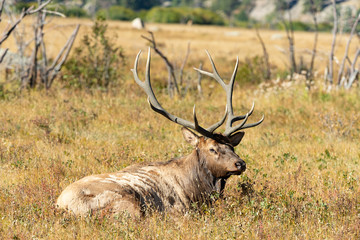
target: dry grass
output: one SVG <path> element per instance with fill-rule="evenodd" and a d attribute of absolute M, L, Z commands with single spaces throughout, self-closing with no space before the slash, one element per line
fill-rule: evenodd
<path fill-rule="evenodd" d="M 198 65 L 200 60 L 207 61 L 204 49 L 208 49 L 218 61 L 230 60 L 235 61 L 237 55 L 241 60 L 258 55 L 262 56 L 262 50 L 254 30 L 225 27 L 209 26 L 190 26 L 170 24 L 147 24 L 147 29 L 153 31 L 159 44 L 170 59 L 180 64 L 185 55 L 187 47 L 187 43 L 191 41 L 191 53 L 189 59 L 190 63 Z M 80 36 L 90 32 L 91 21 L 87 19 L 69 19 L 53 18 L 45 29 L 47 48 L 49 55 L 54 57 L 70 35 L 77 23 L 81 23 Z M 109 21 L 109 31 L 110 36 L 115 36 L 115 43 L 123 46 L 127 54 L 132 60 L 140 49 L 146 50 L 146 41 L 140 37 L 147 34 L 146 30 L 132 30 L 130 22 Z M 285 32 L 266 30 L 261 30 L 261 35 L 267 47 L 269 54 L 271 63 L 284 69 L 288 63 L 287 55 L 282 52 L 288 50 L 288 42 Z M 295 32 L 295 45 L 297 57 L 301 56 L 308 62 L 313 45 L 314 34 L 309 32 Z M 318 56 L 316 60 L 316 68 L 322 72 L 328 61 L 328 54 L 330 50 L 332 35 L 329 33 L 320 33 L 318 43 Z M 337 38 L 337 43 L 335 55 L 340 61 L 343 57 L 348 37 L 348 35 L 339 35 Z M 32 34 L 32 29 L 31 25 L 33 22 L 32 15 L 23 21 L 25 22 L 20 27 L 24 26 L 27 33 Z M 359 44 L 359 39 L 354 38 L 348 56 L 353 57 Z M 15 50 L 14 42 L 11 39 L 2 46 Z M 78 46 L 80 42 L 79 36 L 74 46 Z M 229 70 L 233 67 L 231 63 Z M 224 73 L 228 72 L 226 68 Z"/>
<path fill-rule="evenodd" d="M 136 162 L 165 160 L 188 153 L 191 148 L 182 139 L 178 126 L 155 114 L 148 108 L 145 96 L 129 76 L 125 76 L 121 86 L 109 93 L 74 91 L 54 88 L 51 92 L 33 91 L 0 102 L 0 218 L 0 236 L 4 239 L 76 239 L 290 239 L 358 239 L 360 235 L 360 203 L 359 168 L 360 152 L 358 141 L 360 134 L 359 113 L 360 105 L 358 88 L 348 92 L 337 91 L 330 94 L 318 88 L 309 93 L 301 83 L 285 90 L 261 92 L 255 88 L 241 89 L 236 85 L 234 104 L 236 113 L 246 112 L 254 99 L 257 105 L 253 118 L 257 119 L 263 112 L 267 118 L 259 127 L 247 131 L 243 143 L 235 150 L 247 163 L 248 169 L 242 176 L 230 178 L 225 193 L 226 199 L 218 201 L 213 207 L 203 206 L 200 212 L 192 212 L 185 216 L 154 215 L 139 221 L 123 218 L 109 218 L 105 216 L 93 216 L 80 219 L 57 212 L 54 207 L 54 202 L 65 186 L 86 175 L 116 171 Z M 244 37 L 254 32 L 247 30 L 235 30 L 241 32 L 241 36 L 231 41 L 232 37 L 225 38 L 226 44 L 222 43 L 223 33 L 235 29 L 208 27 L 189 27 L 170 25 L 159 25 L 158 35 L 162 42 L 166 42 L 167 50 L 177 56 L 178 48 L 185 48 L 188 40 L 192 40 L 194 64 L 199 59 L 197 54 L 208 48 L 219 60 L 258 53 L 260 49 L 254 38 L 246 41 Z M 208 125 L 223 114 L 225 96 L 222 90 L 211 80 L 206 80 L 204 85 L 214 84 L 215 88 L 205 87 L 204 98 L 197 98 L 193 92 L 183 99 L 170 100 L 158 90 L 159 99 L 167 109 L 173 108 L 174 113 L 190 119 L 193 104 L 196 100 L 200 123 Z M 132 63 L 133 55 L 140 48 L 144 48 L 144 41 L 138 36 L 143 32 L 130 30 L 129 23 L 111 23 L 110 27 L 117 30 L 118 42 L 124 46 Z M 329 46 L 330 35 L 322 34 L 321 46 Z M 265 31 L 263 36 L 269 44 L 272 32 Z M 311 34 L 298 33 L 311 43 Z M 228 70 L 221 68 L 221 72 L 231 75 L 231 65 Z M 281 39 L 281 43 L 285 45 L 287 40 Z M 226 65 L 229 61 L 225 61 L 219 65 Z M 154 62 L 153 69 L 159 68 Z M 69 24 L 66 19 L 62 24 Z"/>

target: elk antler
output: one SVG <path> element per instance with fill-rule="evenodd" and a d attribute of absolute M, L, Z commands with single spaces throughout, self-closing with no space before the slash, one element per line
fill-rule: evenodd
<path fill-rule="evenodd" d="M 137 68 L 140 55 L 141 51 L 137 54 L 134 65 L 134 69 L 130 69 L 133 73 L 136 83 L 145 91 L 148 96 L 148 101 L 152 109 L 156 112 L 162 115 L 168 119 L 182 126 L 192 129 L 196 131 L 205 137 L 214 138 L 213 132 L 224 123 L 226 118 L 228 114 L 228 110 L 226 109 L 224 116 L 221 120 L 210 127 L 205 129 L 199 125 L 196 115 L 195 108 L 194 104 L 193 113 L 194 123 L 188 121 L 184 119 L 178 117 L 169 113 L 161 106 L 156 97 L 152 89 L 150 81 L 150 68 L 151 52 L 149 47 L 148 52 L 148 56 L 146 66 L 145 77 L 145 81 L 141 81 L 137 73 Z"/>
<path fill-rule="evenodd" d="M 232 101 L 233 89 L 239 62 L 238 56 L 236 63 L 232 76 L 229 83 L 225 85 L 225 83 L 219 75 L 217 71 L 214 63 L 208 51 L 206 51 L 212 66 L 213 72 L 211 73 L 200 69 L 194 68 L 197 71 L 202 74 L 209 76 L 213 78 L 222 86 L 226 93 L 227 101 L 226 107 L 227 109 L 227 116 L 228 118 L 226 124 L 226 129 L 224 135 L 229 137 L 230 136 L 239 130 L 254 127 L 260 124 L 264 120 L 264 116 L 257 122 L 249 124 L 245 124 L 248 118 L 253 112 L 255 106 L 254 101 L 250 111 L 244 115 L 238 116 L 234 116 L 233 111 Z M 232 126 L 232 124 L 240 120 L 244 120 L 240 124 L 236 126 Z"/>

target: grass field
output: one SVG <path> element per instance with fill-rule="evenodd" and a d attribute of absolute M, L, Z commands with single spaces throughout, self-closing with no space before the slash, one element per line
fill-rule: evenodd
<path fill-rule="evenodd" d="M 198 211 L 191 211 L 186 216 L 153 215 L 141 220 L 95 216 L 79 218 L 57 212 L 54 203 L 62 190 L 71 183 L 87 175 L 117 171 L 131 164 L 146 161 L 163 161 L 189 153 L 192 149 L 182 138 L 179 127 L 151 111 L 148 106 L 145 95 L 133 80 L 130 74 L 124 74 L 119 85 L 108 92 L 64 89 L 58 84 L 48 92 L 42 91 L 30 91 L 0 101 L 0 232 L 1 239 L 358 239 L 360 235 L 360 203 L 359 168 L 360 154 L 359 141 L 360 133 L 360 90 L 325 92 L 321 84 L 322 79 L 316 79 L 317 87 L 307 91 L 303 82 L 297 82 L 286 88 L 261 89 L 257 86 L 241 87 L 236 83 L 234 93 L 234 113 L 245 113 L 255 100 L 256 108 L 251 120 L 257 120 L 265 113 L 265 121 L 258 127 L 247 130 L 244 139 L 235 152 L 247 162 L 247 170 L 243 175 L 231 177 L 225 191 L 225 199 L 217 201 L 212 207 L 204 206 Z M 262 52 L 254 31 L 230 28 L 169 25 L 149 25 L 157 30 L 156 35 L 170 57 L 182 60 L 189 39 L 192 47 L 188 69 L 203 60 L 205 69 L 209 68 L 203 48 L 208 49 L 212 53 L 221 75 L 230 76 L 236 54 L 242 59 Z M 204 91 L 203 97 L 199 97 L 195 91 L 191 91 L 183 98 L 170 99 L 162 89 L 156 89 L 159 100 L 166 108 L 187 119 L 191 119 L 192 107 L 196 103 L 199 121 L 207 126 L 223 115 L 225 103 L 225 94 L 215 81 L 206 78 L 203 83 Z M 118 35 L 117 43 L 123 46 L 129 59 L 128 68 L 132 67 L 135 55 L 139 49 L 145 49 L 145 41 L 139 36 L 145 32 L 132 30 L 129 23 L 110 22 L 109 29 Z M 287 41 L 283 32 L 262 31 L 273 64 L 283 67 L 287 57 L 275 49 L 276 44 L 286 49 Z M 59 49 L 71 31 L 72 26 L 49 30 L 54 40 L 48 40 L 48 49 Z M 299 49 L 311 49 L 313 35 L 309 33 L 296 33 L 296 43 Z M 331 34 L 320 34 L 319 47 L 324 53 L 330 49 Z M 89 20 L 61 20 L 63 26 L 78 21 L 84 24 L 80 34 L 89 30 Z M 166 78 L 165 68 L 160 60 L 155 58 L 152 69 L 154 74 L 159 69 Z M 336 51 L 341 60 L 347 38 L 342 36 Z M 328 59 L 325 54 L 324 60 L 318 59 L 320 72 Z M 273 34 L 283 34 L 283 39 L 270 40 Z M 142 57 L 140 72 L 145 62 Z"/>

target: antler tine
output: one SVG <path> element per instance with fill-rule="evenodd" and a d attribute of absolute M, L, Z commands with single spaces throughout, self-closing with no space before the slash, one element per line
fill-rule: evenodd
<path fill-rule="evenodd" d="M 136 57 L 134 65 L 134 68 L 130 70 L 133 72 L 134 78 L 136 82 L 139 86 L 143 87 L 144 83 L 139 79 L 137 72 L 138 63 L 140 55 L 141 55 L 142 51 L 140 50 Z"/>
<path fill-rule="evenodd" d="M 253 101 L 252 107 L 249 112 L 244 115 L 240 116 L 233 117 L 231 123 L 232 124 L 237 121 L 242 120 L 244 120 L 238 125 L 233 127 L 227 128 L 224 134 L 224 135 L 229 136 L 239 130 L 256 126 L 260 124 L 264 119 L 264 115 L 263 117 L 260 121 L 252 124 L 245 124 L 248 119 L 249 116 L 253 113 L 255 105 L 255 104 Z"/>
<path fill-rule="evenodd" d="M 195 105 L 193 111 L 194 123 L 191 122 L 173 115 L 165 110 L 158 101 L 155 95 L 151 86 L 150 77 L 150 72 L 151 52 L 149 47 L 148 53 L 148 57 L 146 65 L 145 81 L 141 81 L 138 75 L 137 70 L 139 59 L 141 54 L 141 50 L 137 55 L 134 65 L 134 69 L 130 69 L 133 73 L 136 83 L 145 91 L 148 96 L 148 102 L 152 110 L 162 115 L 168 119 L 180 125 L 194 130 L 206 137 L 213 138 L 213 134 L 211 130 L 205 129 L 198 124 L 198 122 L 195 111 Z M 209 128 L 214 128 L 213 126 L 221 125 L 225 121 L 226 115 L 221 121 L 215 124 Z"/>
<path fill-rule="evenodd" d="M 217 71 L 214 63 L 208 51 L 206 51 L 213 69 L 213 73 L 212 73 L 195 68 L 195 70 L 202 74 L 209 76 L 213 78 L 222 86 L 226 93 L 226 106 L 227 112 L 223 120 L 225 121 L 227 115 L 226 129 L 224 135 L 226 136 L 230 136 L 234 133 L 242 129 L 253 127 L 259 125 L 264 119 L 264 115 L 261 120 L 255 123 L 246 124 L 247 119 L 253 112 L 255 104 L 253 103 L 251 110 L 247 114 L 238 116 L 234 116 L 233 111 L 232 98 L 233 94 L 233 90 L 237 71 L 239 63 L 239 58 L 237 58 L 234 70 L 231 78 L 228 84 L 227 84 L 222 80 Z M 240 120 L 243 120 L 239 125 L 232 127 L 233 123 Z M 213 125 L 215 129 L 220 126 Z"/>
<path fill-rule="evenodd" d="M 213 72 L 211 73 L 197 68 L 193 68 L 197 71 L 202 74 L 206 75 L 215 79 L 224 89 L 226 88 L 226 84 L 225 83 L 222 79 L 218 73 L 215 65 L 213 61 L 211 56 L 207 50 L 205 50 L 207 55 L 208 55 L 210 62 L 212 66 Z"/>
<path fill-rule="evenodd" d="M 253 112 L 255 104 L 254 105 L 254 101 L 251 109 L 246 115 L 234 117 L 232 119 L 231 124 L 235 122 L 243 119 L 243 121 L 238 125 L 233 127 L 227 128 L 224 134 L 226 136 L 230 136 L 234 133 L 240 130 L 242 130 L 248 128 L 254 127 L 262 123 L 264 119 L 265 116 L 263 115 L 261 119 L 257 122 L 248 124 L 245 124 L 248 119 L 248 118 Z"/>
<path fill-rule="evenodd" d="M 194 104 L 193 110 L 193 114 L 195 129 L 193 130 L 195 130 L 201 134 L 206 137 L 212 138 L 213 136 L 212 132 L 208 131 L 200 126 L 198 123 L 198 121 L 196 115 L 196 108 Z"/>
<path fill-rule="evenodd" d="M 234 118 L 233 113 L 233 107 L 232 102 L 233 90 L 236 76 L 239 63 L 239 59 L 237 56 L 237 58 L 233 73 L 229 83 L 226 87 L 225 89 L 227 98 L 227 105 L 229 112 L 229 117 L 226 124 L 226 128 L 230 128 L 232 125 L 232 119 Z"/>
<path fill-rule="evenodd" d="M 223 134 L 226 136 L 230 136 L 234 133 L 240 130 L 242 130 L 248 128 L 254 127 L 262 123 L 264 119 L 265 116 L 263 115 L 261 119 L 257 122 L 249 124 L 245 124 L 249 116 L 250 116 L 248 112 L 245 116 L 245 119 L 238 125 L 229 129 L 226 129 L 225 133 Z"/>
<path fill-rule="evenodd" d="M 152 89 L 150 79 L 150 66 L 151 56 L 150 47 L 148 50 L 148 56 L 146 65 L 145 78 L 145 82 L 141 81 L 137 73 L 138 64 L 140 55 L 141 55 L 142 51 L 140 50 L 136 57 L 134 65 L 134 69 L 131 69 L 132 73 L 133 71 L 134 78 L 137 84 L 145 91 L 148 96 L 148 100 L 149 100 L 153 103 L 150 103 L 156 107 L 161 108 L 161 106 L 157 100 Z"/>
<path fill-rule="evenodd" d="M 225 112 L 225 113 L 222 119 L 218 122 L 214 124 L 208 128 L 206 130 L 210 132 L 213 132 L 218 128 L 224 123 L 226 119 L 228 114 L 227 115 L 228 109 L 227 111 L 227 107 L 226 105 Z"/>
<path fill-rule="evenodd" d="M 254 127 L 262 123 L 265 117 L 265 115 L 263 115 L 261 119 L 257 122 L 249 124 L 245 124 L 241 129 L 244 129 Z"/>
<path fill-rule="evenodd" d="M 246 114 L 245 115 L 237 116 L 232 119 L 232 124 L 237 121 L 245 119 L 246 115 L 250 116 L 253 112 L 254 111 L 255 103 L 256 102 L 253 102 L 251 110 Z"/>
<path fill-rule="evenodd" d="M 145 81 L 141 81 L 138 76 L 137 72 L 137 68 L 140 55 L 141 55 L 141 51 L 140 50 L 135 60 L 134 69 L 131 69 L 132 73 L 133 71 L 134 78 L 137 84 L 145 91 L 148 96 L 148 102 L 150 106 L 155 112 L 159 113 L 170 120 L 181 125 L 195 130 L 194 128 L 194 124 L 190 122 L 183 119 L 177 117 L 169 113 L 161 106 L 156 97 L 152 89 L 150 79 L 150 72 L 151 52 L 149 47 L 148 51 L 148 55 L 146 67 L 145 77 Z"/>
<path fill-rule="evenodd" d="M 245 124 L 249 116 L 248 112 L 245 116 L 244 120 L 238 125 L 234 127 L 226 128 L 225 132 L 224 133 L 225 136 L 229 136 L 233 133 L 241 129 L 242 129 L 242 128 Z"/>

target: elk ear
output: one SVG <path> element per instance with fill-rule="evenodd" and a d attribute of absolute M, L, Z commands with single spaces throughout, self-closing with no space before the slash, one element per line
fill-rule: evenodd
<path fill-rule="evenodd" d="M 198 136 L 188 129 L 184 127 L 180 130 L 182 130 L 182 133 L 185 140 L 189 143 L 194 146 L 198 146 L 197 145 L 199 141 L 199 136 Z"/>
<path fill-rule="evenodd" d="M 233 135 L 229 137 L 231 145 L 234 147 L 236 147 L 241 141 L 245 133 L 246 132 L 238 132 Z"/>

